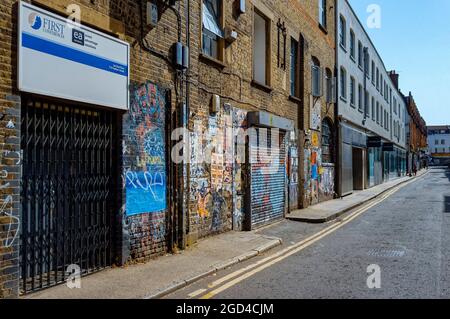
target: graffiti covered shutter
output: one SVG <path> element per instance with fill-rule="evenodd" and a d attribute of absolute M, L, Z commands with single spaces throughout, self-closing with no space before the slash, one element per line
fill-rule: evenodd
<path fill-rule="evenodd" d="M 249 146 L 251 183 L 250 181 L 251 195 L 251 223 L 252 229 L 260 227 L 273 221 L 284 217 L 286 193 L 285 191 L 286 175 L 286 165 L 285 152 L 284 133 L 278 132 L 272 136 L 270 129 L 258 128 L 252 128 L 250 131 L 250 141 Z"/>

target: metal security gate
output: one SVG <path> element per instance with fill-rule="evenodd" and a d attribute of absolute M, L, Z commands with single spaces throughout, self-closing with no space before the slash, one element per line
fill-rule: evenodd
<path fill-rule="evenodd" d="M 250 161 L 250 182 L 251 196 L 250 200 L 251 220 L 251 228 L 254 229 L 284 217 L 286 202 L 286 146 L 284 142 L 284 133 L 278 130 L 274 130 L 254 127 L 250 129 L 249 153 Z"/>
<path fill-rule="evenodd" d="M 114 147 L 115 135 L 115 114 L 106 110 L 101 110 L 34 99 L 32 96 L 23 98 L 22 108 L 21 147 L 23 154 L 23 176 L 21 200 L 22 215 L 21 228 L 21 250 L 20 257 L 22 293 L 39 290 L 64 281 L 74 272 L 80 271 L 81 275 L 97 271 L 110 265 L 112 257 L 112 223 L 114 208 L 117 200 L 114 194 L 117 173 Z"/>

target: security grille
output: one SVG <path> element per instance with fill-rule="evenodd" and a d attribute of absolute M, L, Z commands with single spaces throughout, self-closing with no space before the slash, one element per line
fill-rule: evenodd
<path fill-rule="evenodd" d="M 114 155 L 115 127 L 115 114 L 104 109 L 100 110 L 40 100 L 36 100 L 32 97 L 24 97 L 22 107 L 21 147 L 23 154 L 23 173 L 21 201 L 22 214 L 21 219 L 21 288 L 23 293 L 39 290 L 65 281 L 71 273 L 79 269 L 81 275 L 94 272 L 110 265 L 112 257 L 112 219 L 116 200 L 114 193 L 117 169 Z"/>
<path fill-rule="evenodd" d="M 286 201 L 286 149 L 284 141 L 284 133 L 263 128 L 252 128 L 250 131 L 250 143 L 249 147 L 251 172 L 251 225 L 252 229 L 260 227 L 273 221 L 284 217 Z M 278 134 L 275 138 L 279 140 L 275 144 L 271 134 Z"/>

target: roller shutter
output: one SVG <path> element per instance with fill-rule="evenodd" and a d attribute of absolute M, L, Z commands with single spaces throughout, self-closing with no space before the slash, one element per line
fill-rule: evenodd
<path fill-rule="evenodd" d="M 265 225 L 284 217 L 286 201 L 286 151 L 283 132 L 279 132 L 278 137 L 278 143 L 274 143 L 271 136 L 271 130 L 263 128 L 252 128 L 250 131 L 249 151 L 250 163 L 250 180 L 251 196 L 250 200 L 251 218 L 251 227 L 254 229 Z M 277 134 L 274 134 L 275 140 Z"/>

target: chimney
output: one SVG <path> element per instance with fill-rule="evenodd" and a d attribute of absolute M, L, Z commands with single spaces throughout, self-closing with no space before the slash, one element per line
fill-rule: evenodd
<path fill-rule="evenodd" d="M 393 71 L 388 72 L 389 75 L 391 79 L 394 84 L 395 87 L 398 91 L 399 87 L 399 74 L 395 73 L 397 72 L 393 70 Z"/>

